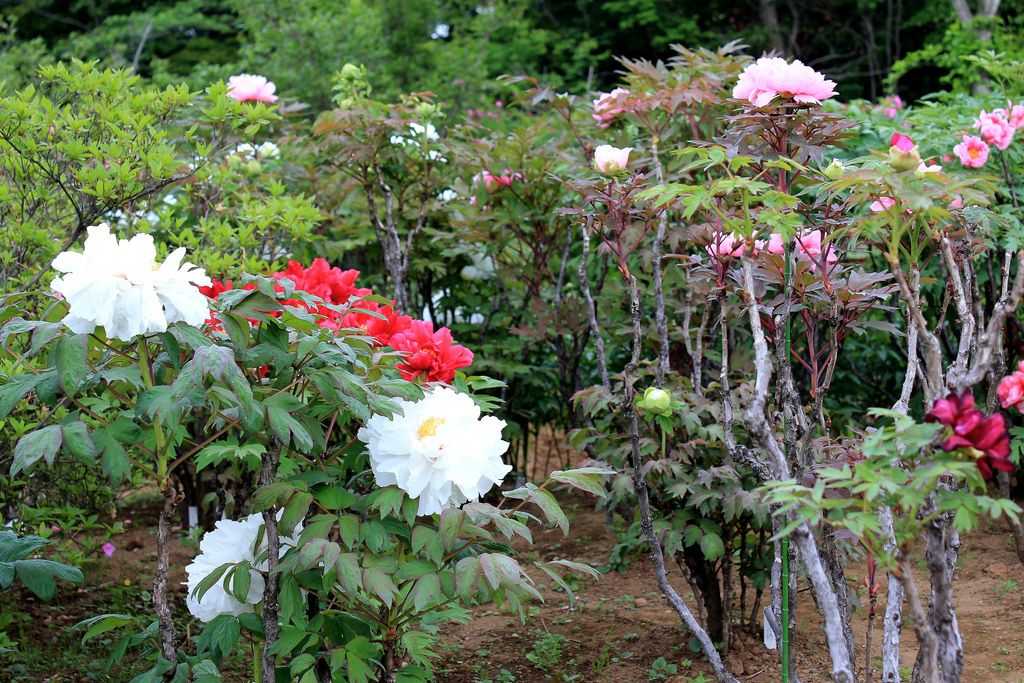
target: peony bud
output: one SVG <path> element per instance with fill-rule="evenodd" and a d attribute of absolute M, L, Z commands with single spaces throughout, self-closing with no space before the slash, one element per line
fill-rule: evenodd
<path fill-rule="evenodd" d="M 670 416 L 672 413 L 672 397 L 669 391 L 655 387 L 648 387 L 645 391 L 642 398 L 637 401 L 637 407 L 643 411 L 652 415 L 665 416 Z"/>
<path fill-rule="evenodd" d="M 824 175 L 831 180 L 837 180 L 842 177 L 845 171 L 844 163 L 837 159 L 833 159 L 829 165 L 824 170 Z"/>
<path fill-rule="evenodd" d="M 922 160 L 916 146 L 906 151 L 895 145 L 890 147 L 888 159 L 890 164 L 894 170 L 903 171 L 915 170 L 921 165 Z"/>
<path fill-rule="evenodd" d="M 629 162 L 629 155 L 633 148 L 617 148 L 610 145 L 602 145 L 595 148 L 593 164 L 596 170 L 606 175 L 615 175 L 625 170 Z"/>

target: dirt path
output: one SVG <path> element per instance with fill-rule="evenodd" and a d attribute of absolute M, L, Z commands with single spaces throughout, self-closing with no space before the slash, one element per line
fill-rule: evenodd
<path fill-rule="evenodd" d="M 542 592 L 546 600 L 523 625 L 518 619 L 490 608 L 476 608 L 471 623 L 445 630 L 445 648 L 437 680 L 449 683 L 518 683 L 539 681 L 603 683 L 628 683 L 665 680 L 674 683 L 713 682 L 709 668 L 687 646 L 689 639 L 657 589 L 648 559 L 639 557 L 625 572 L 605 574 L 599 581 L 580 581 L 575 610 L 568 608 L 565 594 L 553 591 L 545 580 Z M 1017 561 L 1009 534 L 994 529 L 970 534 L 963 539 L 961 568 L 956 585 L 957 606 L 966 649 L 965 683 L 1024 683 L 1024 568 Z M 540 559 L 573 558 L 597 566 L 605 564 L 615 539 L 605 526 L 602 513 L 575 507 L 571 541 L 556 531 L 539 534 L 535 551 Z M 829 683 L 827 647 L 813 600 L 802 581 L 798 613 L 798 670 L 803 683 Z M 731 670 L 745 683 L 776 683 L 779 679 L 776 654 L 764 648 L 759 635 L 743 632 L 728 659 Z M 909 674 L 918 645 L 908 619 L 903 632 L 903 661 Z M 865 610 L 858 610 L 855 619 L 858 667 L 864 663 Z M 875 624 L 875 681 L 879 681 L 881 617 Z M 863 594 L 860 568 L 850 567 L 851 587 Z M 885 589 L 883 577 L 878 610 L 884 614 Z M 677 572 L 672 580 L 680 591 L 685 586 Z M 547 672 L 528 659 L 528 654 L 549 667 Z M 662 657 L 669 666 L 651 666 Z M 693 606 L 692 593 L 684 592 Z"/>

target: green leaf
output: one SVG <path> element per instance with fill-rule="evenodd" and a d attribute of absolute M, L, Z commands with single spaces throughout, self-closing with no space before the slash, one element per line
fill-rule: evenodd
<path fill-rule="evenodd" d="M 314 494 L 317 503 L 327 510 L 337 510 L 350 508 L 358 500 L 355 494 L 339 485 L 334 486 L 318 488 Z"/>
<path fill-rule="evenodd" d="M 20 401 L 45 380 L 53 376 L 51 372 L 21 375 L 9 379 L 0 386 L 0 418 L 6 417 L 17 405 Z"/>
<path fill-rule="evenodd" d="M 89 462 L 93 461 L 99 452 L 89 433 L 87 426 L 80 421 L 61 424 L 62 434 L 62 444 L 65 450 L 74 457 Z"/>
<path fill-rule="evenodd" d="M 350 514 L 341 514 L 338 519 L 339 534 L 343 543 L 350 549 L 358 542 L 360 531 L 360 520 L 356 515 Z"/>
<path fill-rule="evenodd" d="M 42 559 L 27 559 L 14 562 L 15 570 L 20 581 L 31 591 L 41 599 L 50 600 L 56 594 L 56 578 L 76 584 L 81 584 L 84 579 L 80 569 L 53 561 Z"/>
<path fill-rule="evenodd" d="M 361 570 L 358 560 L 358 556 L 352 553 L 344 553 L 339 556 L 336 562 L 338 580 L 344 592 L 354 596 L 361 588 Z"/>
<path fill-rule="evenodd" d="M 715 533 L 705 533 L 700 540 L 700 547 L 706 559 L 710 561 L 715 561 L 724 555 L 725 551 L 724 543 L 719 535 Z"/>
<path fill-rule="evenodd" d="M 131 470 L 131 463 L 124 448 L 118 440 L 107 430 L 97 430 L 92 433 L 93 440 L 102 455 L 101 464 L 103 471 L 110 480 L 112 484 L 117 485 L 127 477 Z"/>
<path fill-rule="evenodd" d="M 10 473 L 12 477 L 30 467 L 41 458 L 45 459 L 48 464 L 52 464 L 62 442 L 62 431 L 60 425 L 51 425 L 25 435 L 17 443 L 14 450 L 14 457 Z"/>
<path fill-rule="evenodd" d="M 363 586 L 366 591 L 376 596 L 389 607 L 391 606 L 394 596 L 397 592 L 397 588 L 390 577 L 382 571 L 378 569 L 369 568 L 363 570 Z"/>
<path fill-rule="evenodd" d="M 443 598 L 441 592 L 438 574 L 434 573 L 430 573 L 420 577 L 417 581 L 412 593 L 413 605 L 417 611 L 423 611 L 432 606 L 442 601 Z"/>
<path fill-rule="evenodd" d="M 607 493 L 603 478 L 615 474 L 612 470 L 594 467 L 586 467 L 572 470 L 551 472 L 550 478 L 557 482 L 564 483 L 592 494 L 603 499 Z"/>
<path fill-rule="evenodd" d="M 282 535 L 290 536 L 299 522 L 301 522 L 305 517 L 313 500 L 313 495 L 307 492 L 299 492 L 293 495 L 285 507 L 284 511 L 278 526 Z"/>
<path fill-rule="evenodd" d="M 402 563 L 395 575 L 395 579 L 399 581 L 406 581 L 411 579 L 415 579 L 434 572 L 436 568 L 434 564 L 423 560 L 417 560 L 407 560 Z"/>
<path fill-rule="evenodd" d="M 88 628 L 81 641 L 83 645 L 88 641 L 97 636 L 115 629 L 125 626 L 134 622 L 134 618 L 129 615 L 123 614 L 101 614 L 76 623 L 73 628 Z"/>
<path fill-rule="evenodd" d="M 88 336 L 83 334 L 77 335 L 66 335 L 58 342 L 56 352 L 56 364 L 58 380 L 64 393 L 69 396 L 74 396 L 83 383 L 88 372 L 87 359 L 87 347 Z"/>

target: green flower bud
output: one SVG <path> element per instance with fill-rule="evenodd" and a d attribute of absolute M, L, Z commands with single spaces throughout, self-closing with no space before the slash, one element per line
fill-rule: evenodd
<path fill-rule="evenodd" d="M 637 403 L 637 407 L 643 411 L 653 415 L 668 416 L 672 414 L 672 397 L 669 391 L 655 387 L 649 387 L 645 391 L 642 397 Z"/>
<path fill-rule="evenodd" d="M 845 167 L 841 161 L 835 158 L 824 170 L 824 175 L 831 180 L 837 180 L 842 177 L 845 171 Z"/>

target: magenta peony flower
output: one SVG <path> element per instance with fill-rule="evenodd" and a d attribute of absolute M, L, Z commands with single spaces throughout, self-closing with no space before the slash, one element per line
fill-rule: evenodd
<path fill-rule="evenodd" d="M 908 136 L 897 131 L 893 133 L 890 139 L 890 146 L 896 148 L 901 152 L 908 153 L 913 151 L 915 147 L 915 144 L 911 137 Z"/>
<path fill-rule="evenodd" d="M 807 66 L 798 60 L 788 63 L 785 59 L 776 57 L 763 57 L 744 68 L 733 91 L 734 98 L 747 100 L 756 107 L 765 107 L 777 97 L 783 97 L 801 103 L 817 104 L 836 95 L 835 82 L 826 79 L 822 74 Z"/>
<path fill-rule="evenodd" d="M 625 100 L 630 96 L 630 92 L 623 88 L 617 88 L 609 93 L 602 93 L 593 102 L 593 112 L 592 117 L 598 124 L 602 128 L 606 128 L 619 116 L 627 111 Z"/>
<path fill-rule="evenodd" d="M 944 451 L 971 449 L 976 452 L 976 463 L 983 477 L 987 479 L 992 477 L 993 469 L 1010 472 L 1014 468 L 1009 459 L 1010 447 L 1005 417 L 999 412 L 987 417 L 976 408 L 973 395 L 966 390 L 960 397 L 950 393 L 945 399 L 938 399 L 924 419 L 929 422 L 938 422 L 947 426 L 952 430 L 941 446 Z"/>
<path fill-rule="evenodd" d="M 108 558 L 112 557 L 116 550 L 116 546 L 112 543 L 108 541 L 101 545 L 101 549 L 104 555 Z"/>
<path fill-rule="evenodd" d="M 979 129 L 981 138 L 987 143 L 995 146 L 1000 150 L 1005 150 L 1012 141 L 1015 129 L 1004 115 L 999 110 L 988 113 L 983 110 L 973 126 Z"/>
<path fill-rule="evenodd" d="M 963 166 L 969 168 L 980 168 L 984 166 L 988 159 L 989 153 L 989 147 L 982 139 L 976 136 L 964 135 L 961 142 L 954 147 L 953 151 L 960 160 Z"/>
<path fill-rule="evenodd" d="M 869 208 L 873 212 L 883 212 L 889 209 L 896 203 L 895 199 L 885 196 L 883 196 L 872 202 Z"/>
<path fill-rule="evenodd" d="M 1003 408 L 1017 408 L 1019 412 L 1021 404 L 1024 404 L 1024 360 L 1018 364 L 1017 370 L 1003 378 L 1000 382 L 997 389 L 998 397 Z"/>
<path fill-rule="evenodd" d="M 240 74 L 228 78 L 228 96 L 240 102 L 261 102 L 270 104 L 276 102 L 278 98 L 275 94 L 276 88 L 275 84 L 263 76 L 248 74 Z"/>

